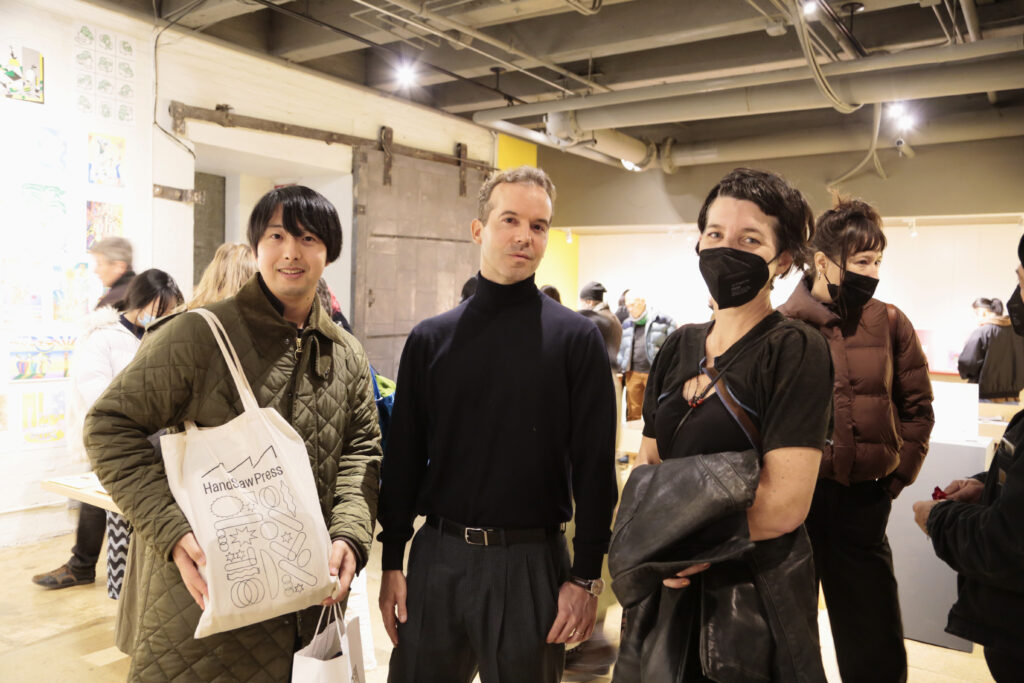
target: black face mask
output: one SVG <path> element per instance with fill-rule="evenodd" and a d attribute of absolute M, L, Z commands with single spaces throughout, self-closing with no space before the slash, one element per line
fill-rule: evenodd
<path fill-rule="evenodd" d="M 699 269 L 719 310 L 740 306 L 751 301 L 770 279 L 768 265 L 761 256 L 753 253 L 727 247 L 705 249 L 699 252 Z"/>
<path fill-rule="evenodd" d="M 847 310 L 854 310 L 862 308 L 873 296 L 879 282 L 879 279 L 848 271 L 843 276 L 841 287 L 828 282 L 827 288 L 832 300 Z"/>

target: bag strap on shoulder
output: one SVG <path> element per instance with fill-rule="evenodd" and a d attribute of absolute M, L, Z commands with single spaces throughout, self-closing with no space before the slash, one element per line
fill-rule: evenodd
<path fill-rule="evenodd" d="M 260 410 L 259 406 L 254 393 L 244 373 L 242 364 L 223 325 L 217 316 L 209 310 L 198 308 L 189 312 L 198 314 L 206 321 L 216 342 L 221 351 L 230 374 L 233 380 L 245 410 Z"/>
<path fill-rule="evenodd" d="M 717 379 L 718 384 L 717 391 L 719 398 L 747 436 L 751 443 L 763 457 L 764 452 L 761 433 L 745 409 L 734 398 L 727 384 L 723 375 L 713 368 L 705 368 L 706 371 L 713 380 Z"/>

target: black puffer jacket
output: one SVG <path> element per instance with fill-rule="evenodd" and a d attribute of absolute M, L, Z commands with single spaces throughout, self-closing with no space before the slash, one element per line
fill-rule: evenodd
<path fill-rule="evenodd" d="M 929 516 L 926 525 L 937 555 L 958 572 L 958 599 L 949 613 L 947 631 L 987 647 L 1019 655 L 1024 649 L 1024 410 L 1013 417 L 996 452 L 989 470 L 985 475 L 985 486 L 980 503 L 945 502 L 935 506 Z"/>
<path fill-rule="evenodd" d="M 1001 316 L 978 327 L 968 339 L 959 357 L 958 368 L 961 378 L 979 384 L 979 397 L 983 399 L 1016 398 L 1024 387 L 1024 339 L 1013 332 L 1008 317 Z"/>

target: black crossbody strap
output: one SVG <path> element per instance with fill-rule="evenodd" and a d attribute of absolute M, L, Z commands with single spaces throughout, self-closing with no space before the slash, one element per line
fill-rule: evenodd
<path fill-rule="evenodd" d="M 722 374 L 713 368 L 706 368 L 706 372 L 719 384 L 716 392 L 730 414 L 739 425 L 759 454 L 764 455 L 763 445 L 760 431 L 750 417 L 747 411 L 734 398 Z"/>

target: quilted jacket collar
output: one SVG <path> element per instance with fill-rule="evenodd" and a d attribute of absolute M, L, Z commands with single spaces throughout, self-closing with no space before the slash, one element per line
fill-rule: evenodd
<path fill-rule="evenodd" d="M 333 343 L 341 343 L 343 333 L 319 305 L 313 305 L 306 327 L 300 331 L 283 317 L 264 292 L 259 280 L 260 276 L 256 273 L 239 291 L 235 298 L 244 321 L 251 332 L 254 345 L 262 357 L 274 357 L 280 353 L 280 340 L 301 337 L 304 343 L 312 344 L 311 357 L 315 374 L 324 380 L 330 375 Z"/>
<path fill-rule="evenodd" d="M 801 280 L 797 285 L 792 294 L 785 304 L 779 308 L 780 312 L 789 317 L 805 321 L 819 328 L 839 324 L 842 320 L 838 314 L 813 296 L 806 285 L 805 281 Z"/>

